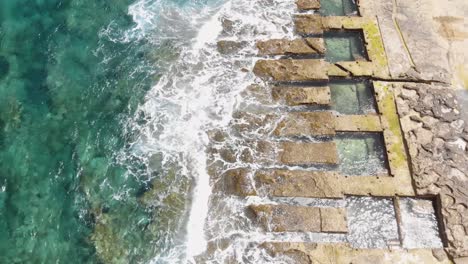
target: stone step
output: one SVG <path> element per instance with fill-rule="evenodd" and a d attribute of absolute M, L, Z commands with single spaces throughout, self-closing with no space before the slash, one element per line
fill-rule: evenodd
<path fill-rule="evenodd" d="M 392 197 L 396 195 L 401 196 L 413 196 L 414 192 L 411 183 L 399 178 L 389 177 L 388 175 L 372 176 L 345 176 L 333 171 L 310 171 L 288 170 L 263 170 L 253 171 L 246 169 L 237 169 L 228 171 L 223 175 L 226 186 L 226 190 L 231 194 L 243 196 L 295 197 L 318 198 L 343 198 L 347 195 L 364 196 Z"/>
<path fill-rule="evenodd" d="M 284 104 L 292 106 L 301 105 L 330 105 L 331 101 L 331 93 L 329 87 L 308 87 L 286 86 L 276 86 L 272 88 L 272 95 L 274 100 L 280 102 L 284 102 Z"/>
<path fill-rule="evenodd" d="M 335 116 L 331 112 L 325 111 L 327 112 L 305 112 L 287 113 L 278 124 L 275 129 L 273 133 L 276 136 L 309 136 L 307 135 L 316 136 L 335 136 Z"/>
<path fill-rule="evenodd" d="M 365 132 L 379 132 L 383 131 L 379 115 L 341 115 L 335 117 L 335 131 L 346 132 L 354 131 Z"/>
<path fill-rule="evenodd" d="M 320 0 L 297 0 L 296 3 L 298 9 L 302 11 L 313 10 L 317 10 L 321 8 Z"/>
<path fill-rule="evenodd" d="M 378 76 L 377 71 L 380 69 L 373 67 L 375 66 L 372 62 L 366 61 L 349 61 L 330 63 L 322 59 L 280 59 L 276 60 L 258 60 L 255 65 L 253 71 L 257 76 L 265 80 L 271 80 L 279 82 L 298 81 L 328 81 L 330 77 L 367 77 Z"/>
<path fill-rule="evenodd" d="M 252 205 L 249 207 L 256 217 L 256 219 L 263 227 L 268 232 L 316 232 L 339 233 L 346 233 L 348 230 L 347 225 L 346 212 L 346 208 L 325 208 L 298 206 L 286 205 L 267 205 Z"/>
<path fill-rule="evenodd" d="M 270 255 L 269 261 L 275 262 L 276 258 L 281 259 L 286 257 L 296 264 L 325 263 L 348 263 L 371 264 L 377 263 L 382 264 L 392 264 L 396 263 L 415 264 L 447 264 L 452 263 L 443 249 L 411 249 L 407 250 L 403 249 L 356 249 L 347 244 L 325 244 L 307 243 L 267 242 L 251 249 L 256 250 L 259 248 L 265 249 L 268 255 Z"/>
<path fill-rule="evenodd" d="M 259 55 L 316 55 L 314 54 L 323 55 L 325 52 L 325 44 L 323 38 L 306 38 L 302 39 L 294 39 L 290 40 L 286 39 L 275 39 L 264 41 L 258 41 L 256 45 L 259 51 Z"/>
<path fill-rule="evenodd" d="M 284 141 L 276 142 L 261 140 L 244 139 L 231 142 L 227 144 L 225 143 L 219 146 L 213 145 L 208 149 L 209 158 L 211 163 L 218 160 L 228 163 L 255 164 L 264 166 L 281 165 L 299 165 L 303 166 L 324 165 L 336 165 L 338 161 L 337 147 L 335 142 L 322 142 L 318 143 L 300 142 L 294 142 Z"/>
<path fill-rule="evenodd" d="M 334 136 L 337 132 L 381 132 L 382 128 L 380 123 L 380 119 L 378 115 L 351 115 L 337 116 L 330 111 L 316 111 L 312 112 L 291 112 L 282 114 L 280 113 L 265 113 L 235 112 L 231 127 L 237 131 L 237 133 L 244 135 L 269 135 L 279 137 L 312 136 Z"/>
<path fill-rule="evenodd" d="M 295 29 L 298 34 L 317 35 L 321 35 L 323 34 L 325 29 L 326 29 L 323 22 L 323 17 L 319 15 L 297 15 L 294 17 Z"/>
<path fill-rule="evenodd" d="M 300 60 L 286 59 L 281 59 L 279 60 L 258 60 L 255 65 L 253 71 L 256 75 L 267 80 L 280 81 L 309 81 L 313 80 L 318 81 L 329 81 L 328 73 L 329 63 L 322 59 L 304 59 Z"/>
<path fill-rule="evenodd" d="M 283 164 L 288 165 L 302 165 L 325 164 L 334 165 L 338 164 L 338 160 L 337 148 L 335 142 L 308 143 L 296 142 L 280 142 L 278 150 L 278 161 Z"/>

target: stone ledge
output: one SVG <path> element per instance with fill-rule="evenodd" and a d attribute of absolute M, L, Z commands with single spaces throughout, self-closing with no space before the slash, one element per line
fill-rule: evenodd
<path fill-rule="evenodd" d="M 267 232 L 317 232 L 340 233 L 347 233 L 346 208 L 325 208 L 298 206 L 282 205 L 252 205 L 248 208 L 255 214 L 257 220 Z"/>
<path fill-rule="evenodd" d="M 272 96 L 274 100 L 280 102 L 284 102 L 285 104 L 293 106 L 298 105 L 312 104 L 321 105 L 330 105 L 331 101 L 331 93 L 329 87 L 308 87 L 286 86 L 276 86 L 272 88 Z"/>
<path fill-rule="evenodd" d="M 378 111 L 381 115 L 381 120 L 387 153 L 387 157 L 391 174 L 394 176 L 411 179 L 411 176 L 407 157 L 399 118 L 396 107 L 394 96 L 391 90 L 391 85 L 387 83 L 377 82 L 373 83 L 377 103 Z"/>
<path fill-rule="evenodd" d="M 383 176 L 344 176 L 332 171 L 308 171 L 286 170 L 262 170 L 254 172 L 247 169 L 235 169 L 227 172 L 223 175 L 224 181 L 228 183 L 229 193 L 242 196 L 262 196 L 285 197 L 329 198 L 343 198 L 347 195 L 384 197 L 401 196 L 414 196 L 415 193 L 411 185 L 406 182 L 400 182 L 398 178 Z"/>
<path fill-rule="evenodd" d="M 320 0 L 296 0 L 296 4 L 298 9 L 303 11 L 312 10 L 317 10 L 321 8 Z"/>
<path fill-rule="evenodd" d="M 337 148 L 335 142 L 308 143 L 296 142 L 281 142 L 279 145 L 278 161 L 284 164 L 289 165 L 301 165 L 324 164 L 338 164 L 338 159 Z"/>
<path fill-rule="evenodd" d="M 247 112 L 237 112 L 233 115 L 234 119 L 231 123 L 231 127 L 236 131 L 243 134 L 249 133 L 253 133 L 257 135 L 270 135 L 278 137 L 311 136 L 334 136 L 338 132 L 383 132 L 379 115 L 342 115 L 336 116 L 330 111 L 314 111 L 312 112 L 290 112 L 285 114 L 270 112 L 260 114 Z"/>
<path fill-rule="evenodd" d="M 268 80 L 270 79 L 274 81 L 307 81 L 311 80 L 328 81 L 328 75 L 327 70 L 329 63 L 321 59 L 305 59 L 301 60 L 285 59 L 281 59 L 279 60 L 258 60 L 255 65 L 253 71 L 256 75 L 264 79 Z"/>
<path fill-rule="evenodd" d="M 348 263 L 371 264 L 379 263 L 380 264 L 393 264 L 397 263 L 414 264 L 447 264 L 452 263 L 443 250 L 421 249 L 412 249 L 410 250 L 396 249 L 391 250 L 387 249 L 353 249 L 347 244 L 326 244 L 304 243 L 295 243 L 267 242 L 260 245 L 260 248 L 264 248 L 272 258 L 281 257 L 287 257 L 296 264 L 325 263 Z"/>
<path fill-rule="evenodd" d="M 259 51 L 259 55 L 290 55 L 288 54 L 297 55 L 312 55 L 317 54 L 321 55 L 325 53 L 325 46 L 324 42 L 322 38 L 307 38 L 303 39 L 295 39 L 291 40 L 285 39 L 275 39 L 264 41 L 258 41 L 256 45 Z"/>
<path fill-rule="evenodd" d="M 279 59 L 277 60 L 258 60 L 256 63 L 253 71 L 258 76 L 265 80 L 271 80 L 280 82 L 295 81 L 328 81 L 330 77 L 381 77 L 379 71 L 372 62 L 362 61 L 341 62 L 333 63 L 329 63 L 322 59 Z"/>
<path fill-rule="evenodd" d="M 383 131 L 379 115 L 341 115 L 335 117 L 335 130 L 342 132 L 348 131 L 371 132 L 379 132 Z"/>
<path fill-rule="evenodd" d="M 310 135 L 315 136 L 335 136 L 335 118 L 333 114 L 327 110 L 323 112 L 306 112 L 288 113 L 277 125 L 273 132 L 274 136 L 306 136 Z"/>

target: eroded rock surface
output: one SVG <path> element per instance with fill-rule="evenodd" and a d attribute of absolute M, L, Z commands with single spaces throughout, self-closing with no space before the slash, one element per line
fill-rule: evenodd
<path fill-rule="evenodd" d="M 291 40 L 285 39 L 277 39 L 257 42 L 257 46 L 260 55 L 289 55 L 287 54 L 300 55 L 324 54 L 325 50 L 325 46 L 324 42 L 322 38 L 307 38 L 303 39 L 295 39 Z"/>
<path fill-rule="evenodd" d="M 296 3 L 299 10 L 312 10 L 319 9 L 321 5 L 320 2 L 320 0 L 297 0 Z"/>
<path fill-rule="evenodd" d="M 456 93 L 451 89 L 419 84 L 407 84 L 400 87 L 400 91 L 397 102 L 402 125 L 408 146 L 413 168 L 413 176 L 417 189 L 418 194 L 425 195 L 436 195 L 440 193 L 443 219 L 445 226 L 445 231 L 449 244 L 449 249 L 454 256 L 468 256 L 468 151 L 467 147 L 468 133 L 467 119 L 463 117 Z"/>

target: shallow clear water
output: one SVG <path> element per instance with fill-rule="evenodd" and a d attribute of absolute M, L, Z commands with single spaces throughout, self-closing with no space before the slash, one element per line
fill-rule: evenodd
<path fill-rule="evenodd" d="M 187 181 L 177 181 L 178 166 L 162 167 L 160 159 L 142 160 L 133 146 L 138 134 L 133 123 L 135 111 L 146 93 L 178 56 L 182 47 L 194 37 L 195 17 L 188 14 L 197 14 L 207 6 L 215 6 L 221 1 L 148 0 L 144 1 L 126 0 L 103 1 L 83 0 L 43 0 L 39 1 L 9 0 L 0 2 L 0 259 L 0 263 L 96 263 L 101 262 L 124 263 L 146 262 L 178 243 L 179 232 L 185 220 L 187 200 L 190 186 Z M 143 122 L 140 115 L 135 122 Z"/>
<path fill-rule="evenodd" d="M 358 31 L 349 30 L 347 31 L 331 31 L 324 34 L 324 38 L 326 49 L 325 59 L 330 62 L 349 61 L 366 61 L 367 59 L 366 49 L 362 32 Z"/>
<path fill-rule="evenodd" d="M 357 15 L 358 13 L 357 5 L 355 0 L 328 0 L 326 1 L 321 1 L 321 5 L 320 12 L 322 15 L 329 16 L 340 16 Z"/>

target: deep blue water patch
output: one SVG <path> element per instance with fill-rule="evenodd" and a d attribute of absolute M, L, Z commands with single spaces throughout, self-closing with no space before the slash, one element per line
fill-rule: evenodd
<path fill-rule="evenodd" d="M 136 177 L 134 171 L 143 171 L 139 162 L 130 160 L 124 165 L 115 161 L 115 153 L 124 150 L 132 135 L 123 133 L 123 121 L 132 116 L 145 93 L 155 81 L 151 68 L 155 63 L 148 54 L 155 48 L 143 39 L 120 44 L 100 35 L 110 23 L 123 32 L 135 26 L 127 11 L 133 0 L 98 1 L 92 0 L 6 0 L 0 2 L 0 250 L 0 263 L 89 263 L 112 262 L 133 263 L 145 261 L 152 257 L 156 249 L 150 242 L 158 239 L 146 229 L 154 212 L 138 202 L 139 192 L 147 183 L 143 174 Z"/>

